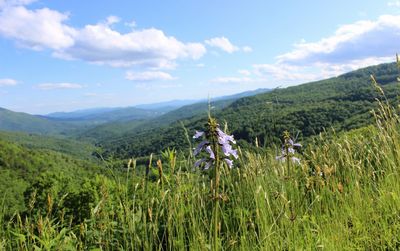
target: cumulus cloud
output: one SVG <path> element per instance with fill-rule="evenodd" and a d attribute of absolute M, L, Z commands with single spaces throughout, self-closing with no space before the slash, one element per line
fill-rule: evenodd
<path fill-rule="evenodd" d="M 277 57 L 279 63 L 298 65 L 322 63 L 338 64 L 347 63 L 357 60 L 361 60 L 367 58 L 382 58 L 395 55 L 399 50 L 400 46 L 398 42 L 400 39 L 400 16 L 384 15 L 379 17 L 377 21 L 359 21 L 355 23 L 341 26 L 332 36 L 322 39 L 316 42 L 308 43 L 300 43 L 295 45 L 295 49 L 287 53 Z"/>
<path fill-rule="evenodd" d="M 42 90 L 46 90 L 63 89 L 79 89 L 83 88 L 83 86 L 79 84 L 73 83 L 43 83 L 38 85 L 37 84 L 37 88 Z"/>
<path fill-rule="evenodd" d="M 18 81 L 14 80 L 15 79 L 6 78 L 4 79 L 0 79 L 0 87 L 5 86 L 14 86 L 18 84 Z"/>
<path fill-rule="evenodd" d="M 68 14 L 46 8 L 31 10 L 22 5 L 8 5 L 0 10 L 0 35 L 14 40 L 20 45 L 36 50 L 51 49 L 55 57 L 72 60 L 82 60 L 93 63 L 110 65 L 116 67 L 141 66 L 153 68 L 173 68 L 177 60 L 184 59 L 190 59 L 195 60 L 201 58 L 207 51 L 202 43 L 184 43 L 174 37 L 166 35 L 163 31 L 153 28 L 138 30 L 122 33 L 112 28 L 111 25 L 121 21 L 117 16 L 110 16 L 103 22 L 78 28 L 65 24 L 69 17 Z"/>
<path fill-rule="evenodd" d="M 254 64 L 247 70 L 238 70 L 239 76 L 213 78 L 210 82 L 217 83 L 268 83 L 271 85 L 292 85 L 337 76 L 346 72 L 373 65 L 394 61 L 396 52 L 400 52 L 400 16 L 384 15 L 373 21 L 367 21 L 365 20 L 341 26 L 330 36 L 315 42 L 307 42 L 303 39 L 294 45 L 294 49 L 284 54 L 277 56 L 276 61 L 268 64 Z"/>
<path fill-rule="evenodd" d="M 68 15 L 46 8 L 35 10 L 29 10 L 23 6 L 11 6 L 4 9 L 0 12 L 0 34 L 8 38 L 16 40 L 21 45 L 37 50 L 45 49 L 47 48 L 57 50 L 72 46 L 74 45 L 74 37 L 76 34 L 76 30 L 62 23 L 68 19 Z"/>
<path fill-rule="evenodd" d="M 206 44 L 212 47 L 216 47 L 226 52 L 231 53 L 232 53 L 239 50 L 239 47 L 238 47 L 234 45 L 225 37 L 216 37 L 205 41 Z"/>
<path fill-rule="evenodd" d="M 79 59 L 95 63 L 106 64 L 113 66 L 125 66 L 140 65 L 155 68 L 170 68 L 174 65 L 176 60 L 186 58 L 197 59 L 203 56 L 206 51 L 203 45 L 196 43 L 184 43 L 179 41 L 173 37 L 166 36 L 163 31 L 152 28 L 123 34 L 111 29 L 109 26 L 98 24 L 100 25 L 88 25 L 79 31 L 79 35 L 75 37 L 75 44 L 57 52 L 57 56 L 66 58 Z"/>
<path fill-rule="evenodd" d="M 292 84 L 332 77 L 351 71 L 368 66 L 394 61 L 396 52 L 400 52 L 400 20 L 400 16 L 384 15 L 373 21 L 367 21 L 365 20 L 341 26 L 330 36 L 315 42 L 306 42 L 303 38 L 301 42 L 294 45 L 294 49 L 284 54 L 277 56 L 275 63 L 263 64 L 256 64 L 252 66 L 252 73 L 259 77 L 277 81 L 283 81 L 287 84 Z"/>
<path fill-rule="evenodd" d="M 172 80 L 176 79 L 168 73 L 159 71 L 152 71 L 140 72 L 136 72 L 128 71 L 126 74 L 125 78 L 128 80 L 143 82 L 154 81 L 161 81 Z"/>

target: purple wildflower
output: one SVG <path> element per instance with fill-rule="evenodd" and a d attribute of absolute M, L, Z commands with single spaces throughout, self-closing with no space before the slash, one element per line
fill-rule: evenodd
<path fill-rule="evenodd" d="M 201 158 L 203 159 L 198 160 L 194 163 L 194 167 L 198 167 L 199 166 L 204 162 L 207 160 L 205 158 Z"/>
<path fill-rule="evenodd" d="M 276 156 L 276 160 L 278 160 L 284 162 L 287 160 L 285 159 L 291 159 L 292 162 L 296 164 L 300 164 L 300 159 L 296 157 L 294 157 L 295 153 L 296 152 L 294 148 L 296 147 L 298 148 L 302 146 L 302 145 L 298 143 L 294 143 L 294 142 L 290 137 L 289 133 L 287 132 L 285 132 L 285 142 L 282 148 L 281 154 L 280 156 Z"/>
<path fill-rule="evenodd" d="M 275 159 L 279 161 L 285 162 L 286 160 L 286 156 L 280 155 L 282 156 L 276 156 L 276 158 Z M 290 157 L 291 161 L 296 164 L 300 164 L 300 159 L 296 157 Z"/>
<path fill-rule="evenodd" d="M 196 149 L 194 149 L 194 154 L 193 152 L 194 156 L 195 156 L 200 153 L 202 149 L 203 149 L 205 145 L 209 144 L 210 143 L 206 140 L 203 141 L 198 145 Z"/>
<path fill-rule="evenodd" d="M 207 146 L 206 149 L 206 150 L 210 155 L 210 159 L 215 159 L 215 155 L 211 148 L 211 146 Z"/>
<path fill-rule="evenodd" d="M 204 132 L 202 131 L 197 131 L 196 129 L 195 136 L 194 134 L 193 138 L 196 139 L 204 135 Z"/>
<path fill-rule="evenodd" d="M 234 144 L 236 144 L 236 142 L 233 137 L 233 135 L 228 135 L 223 132 L 223 131 L 218 128 L 217 127 L 218 139 L 219 144 L 225 144 L 229 143 L 229 141 Z"/>
<path fill-rule="evenodd" d="M 229 167 L 230 168 L 234 167 L 233 166 L 233 160 L 232 160 L 225 158 L 224 160 L 227 164 Z"/>
<path fill-rule="evenodd" d="M 208 170 L 212 164 L 212 161 L 208 161 L 205 165 L 204 170 Z"/>
<path fill-rule="evenodd" d="M 238 156 L 237 150 L 233 149 L 231 143 L 236 145 L 233 135 L 228 135 L 220 129 L 217 123 L 214 129 L 210 129 L 206 132 L 200 131 L 196 131 L 193 138 L 197 139 L 201 137 L 205 136 L 206 139 L 199 144 L 194 150 L 194 156 L 198 155 L 203 149 L 209 154 L 209 158 L 204 158 L 195 162 L 195 167 L 199 167 L 202 163 L 206 163 L 203 168 L 206 170 L 210 168 L 217 158 L 223 159 L 230 168 L 234 167 L 233 166 L 233 160 L 229 159 L 230 156 L 233 156 L 237 160 Z M 226 158 L 221 158 L 215 154 L 216 149 L 213 148 L 220 146 L 221 152 Z M 214 145 L 210 142 L 215 142 Z M 214 131 L 214 133 L 211 132 Z"/>

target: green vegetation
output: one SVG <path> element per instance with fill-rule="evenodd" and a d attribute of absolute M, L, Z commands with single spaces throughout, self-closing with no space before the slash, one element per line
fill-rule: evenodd
<path fill-rule="evenodd" d="M 213 117 L 201 120 L 197 115 L 185 121 L 188 131 L 177 123 L 138 131 L 134 138 L 125 138 L 126 146 L 108 146 L 110 157 L 125 157 L 135 153 L 156 152 L 160 154 L 138 159 L 109 158 L 100 163 L 85 157 L 91 148 L 86 144 L 67 141 L 46 137 L 16 133 L 0 133 L 0 189 L 2 196 L 0 203 L 0 250 L 298 250 L 400 250 L 400 183 L 400 108 L 397 104 L 396 68 L 392 63 L 358 71 L 335 78 L 238 100 L 222 109 L 211 110 Z M 175 150 L 173 146 L 191 149 L 192 127 L 205 132 L 195 134 L 207 141 L 200 149 L 206 150 L 198 155 Z M 220 132 L 219 127 L 234 134 L 240 140 L 237 152 L 226 145 L 235 143 L 231 137 Z M 376 70 L 383 85 L 373 84 L 366 76 Z M 297 141 L 308 144 L 301 146 L 291 141 L 297 129 L 302 132 Z M 206 163 L 195 169 L 195 158 L 205 158 Z M 130 147 L 131 140 L 143 140 Z M 208 170 L 202 170 L 208 163 L 213 163 Z M 229 121 L 229 127 L 223 125 L 224 120 Z M 256 137 L 258 144 L 250 145 Z M 232 159 L 234 168 L 228 168 Z"/>
<path fill-rule="evenodd" d="M 65 124 L 60 122 L 54 121 L 49 120 L 45 118 L 24 113 L 14 112 L 6 109 L 0 108 L 0 130 L 9 131 L 16 131 L 32 133 L 52 135 L 56 134 L 59 135 L 64 135 L 71 131 L 78 129 L 75 125 L 69 124 Z"/>
<path fill-rule="evenodd" d="M 377 121 L 376 126 L 353 131 L 339 137 L 334 135 L 329 139 L 319 138 L 301 154 L 301 165 L 290 164 L 290 175 L 286 168 L 287 164 L 275 160 L 275 151 L 260 148 L 257 153 L 242 150 L 235 169 L 221 168 L 218 202 L 219 223 L 217 227 L 217 248 L 224 250 L 328 249 L 397 250 L 400 246 L 400 224 L 397 217 L 400 207 L 399 163 L 400 159 L 400 120 L 395 110 L 383 106 L 376 115 Z M 131 162 L 128 169 L 112 177 L 102 175 L 85 181 L 75 193 L 72 188 L 59 187 L 66 182 L 50 179 L 37 179 L 25 192 L 25 213 L 1 218 L 0 242 L 3 248 L 8 250 L 55 249 L 65 250 L 94 249 L 174 250 L 178 249 L 205 250 L 210 249 L 214 239 L 213 209 L 214 205 L 213 190 L 213 169 L 208 172 L 188 172 L 192 165 L 190 159 L 176 159 L 173 151 L 165 154 L 163 160 L 158 162 L 158 176 L 153 173 L 146 174 L 145 170 L 135 172 L 136 165 Z M 21 160 L 21 156 L 16 155 L 16 160 Z"/>
<path fill-rule="evenodd" d="M 369 112 L 376 106 L 376 98 L 380 97 L 371 84 L 370 75 L 375 73 L 387 94 L 387 98 L 394 101 L 400 91 L 398 87 L 397 78 L 399 71 L 394 63 L 374 66 L 348 73 L 334 78 L 273 91 L 250 97 L 246 97 L 218 107 L 219 103 L 211 104 L 217 106 L 215 113 L 219 120 L 229 122 L 229 128 L 238 140 L 242 147 L 249 148 L 257 140 L 259 145 L 266 146 L 277 144 L 283 131 L 287 130 L 295 134 L 299 133 L 299 138 L 303 141 L 308 141 L 310 137 L 317 135 L 327 129 L 333 128 L 338 132 L 362 127 L 373 123 L 373 118 Z M 159 122 L 154 121 L 140 125 L 136 124 L 132 131 L 121 130 L 119 134 L 112 134 L 111 138 L 102 134 L 94 141 L 104 149 L 104 156 L 112 156 L 120 158 L 129 158 L 135 156 L 144 156 L 158 152 L 169 147 L 185 151 L 189 147 L 182 124 L 191 132 L 202 127 L 206 117 L 206 108 L 204 104 L 202 109 L 196 109 L 196 113 L 185 112 L 185 114 L 192 114 L 192 117 L 178 116 L 180 110 L 189 109 L 184 107 L 178 110 L 165 115 L 164 117 L 174 116 L 176 121 L 168 124 L 163 124 L 161 118 Z"/>
<path fill-rule="evenodd" d="M 186 121 L 194 117 L 201 117 L 201 119 L 208 109 L 208 102 L 204 101 L 180 107 L 158 117 L 146 120 L 122 121 L 124 122 L 118 121 L 111 123 L 107 123 L 82 132 L 79 134 L 79 138 L 83 138 L 91 142 L 97 143 L 99 145 L 103 145 L 103 141 L 107 145 L 115 143 L 118 144 L 122 143 L 131 144 L 129 138 L 138 134 L 147 134 L 151 130 L 167 129 L 172 124 L 179 124 L 180 121 Z M 221 110 L 240 98 L 252 96 L 270 91 L 269 89 L 257 89 L 257 90 L 245 92 L 234 95 L 217 98 L 213 103 L 213 111 Z M 128 137 L 128 141 L 124 139 Z M 162 148 L 157 149 L 161 150 Z"/>
<path fill-rule="evenodd" d="M 13 143 L 17 143 L 32 150 L 33 149 L 50 150 L 70 155 L 76 158 L 85 159 L 93 159 L 93 154 L 99 151 L 99 150 L 91 144 L 81 141 L 67 139 L 63 138 L 64 139 L 59 138 L 41 135 L 27 133 L 17 132 L 10 132 L 0 131 L 0 139 L 6 141 Z"/>
<path fill-rule="evenodd" d="M 0 140 L 0 176 L 2 181 L 0 184 L 1 197 L 2 205 L 7 213 L 14 213 L 16 210 L 22 212 L 25 207 L 23 195 L 27 188 L 36 182 L 40 179 L 49 182 L 54 178 L 54 183 L 58 183 L 63 186 L 79 187 L 83 180 L 93 178 L 96 173 L 100 173 L 101 169 L 98 164 L 83 160 L 60 153 L 48 150 L 34 150 L 12 143 Z"/>

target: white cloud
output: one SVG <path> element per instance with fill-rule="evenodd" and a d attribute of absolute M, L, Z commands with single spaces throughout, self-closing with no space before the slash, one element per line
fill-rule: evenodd
<path fill-rule="evenodd" d="M 29 48 L 38 50 L 48 48 L 56 50 L 68 47 L 73 46 L 74 42 L 74 38 L 76 31 L 72 28 L 62 23 L 68 19 L 68 15 L 45 8 L 32 11 L 27 9 L 23 6 L 10 6 L 12 7 L 7 7 L 0 12 L 0 34 L 8 38 L 16 40 L 20 44 Z"/>
<path fill-rule="evenodd" d="M 335 77 L 347 72 L 356 70 L 367 66 L 390 62 L 394 61 L 394 56 L 390 57 L 371 57 L 358 60 L 354 60 L 344 63 L 318 63 L 303 65 L 301 66 L 277 63 L 273 64 L 257 64 L 253 65 L 253 73 L 259 77 L 268 78 L 271 80 L 280 81 L 284 81 L 288 83 L 300 83 L 333 77 Z"/>
<path fill-rule="evenodd" d="M 353 60 L 346 63 L 333 64 L 327 63 L 317 64 L 314 66 L 320 69 L 320 74 L 319 75 L 323 78 L 327 78 L 337 76 L 347 72 L 352 71 L 369 66 L 384 63 L 393 62 L 395 58 L 396 57 L 393 56 L 389 57 L 374 57 L 366 58 L 358 60 Z"/>
<path fill-rule="evenodd" d="M 0 9 L 12 6 L 28 5 L 30 4 L 37 1 L 38 0 L 0 0 Z"/>
<path fill-rule="evenodd" d="M 232 53 L 239 50 L 239 47 L 238 47 L 234 45 L 225 37 L 216 37 L 205 41 L 206 44 L 212 47 L 216 47 L 226 52 L 231 53 Z"/>
<path fill-rule="evenodd" d="M 0 87 L 5 86 L 14 86 L 18 84 L 18 81 L 17 81 L 13 79 L 7 78 L 5 79 L 0 79 Z"/>
<path fill-rule="evenodd" d="M 392 2 L 388 2 L 387 5 L 390 7 L 400 7 L 400 1 L 390 1 Z"/>
<path fill-rule="evenodd" d="M 42 90 L 46 90 L 63 89 L 78 89 L 83 88 L 83 86 L 79 84 L 71 83 L 43 83 L 38 85 L 37 84 L 37 88 Z"/>
<path fill-rule="evenodd" d="M 172 80 L 176 79 L 168 73 L 159 71 L 152 71 L 140 72 L 136 72 L 128 71 L 126 74 L 125 78 L 129 80 L 136 81 L 146 81 L 144 82 L 151 81 L 161 81 Z"/>
<path fill-rule="evenodd" d="M 248 53 L 253 51 L 253 49 L 249 46 L 246 46 L 242 47 L 243 52 L 247 52 Z"/>
<path fill-rule="evenodd" d="M 287 53 L 278 56 L 275 63 L 253 65 L 252 72 L 258 77 L 267 79 L 270 81 L 283 81 L 285 85 L 296 84 L 304 82 L 337 76 L 344 73 L 368 66 L 388 62 L 394 61 L 396 52 L 400 52 L 400 20 L 400 16 L 384 15 L 373 21 L 359 21 L 354 23 L 341 26 L 330 36 L 315 42 L 306 42 L 303 38 L 299 43 L 295 44 L 295 48 Z"/>
<path fill-rule="evenodd" d="M 116 16 L 108 16 L 106 20 L 106 25 L 110 25 L 120 22 L 120 18 Z"/>
<path fill-rule="evenodd" d="M 117 67 L 139 65 L 154 68 L 172 68 L 175 64 L 175 60 L 187 58 L 197 59 L 203 56 L 206 51 L 203 45 L 196 43 L 184 43 L 179 41 L 173 37 L 166 36 L 163 31 L 152 28 L 138 31 L 131 31 L 130 33 L 122 34 L 117 31 L 113 30 L 108 26 L 100 25 L 88 25 L 78 32 L 78 36 L 75 37 L 75 44 L 62 50 L 57 51 L 56 55 L 66 58 L 79 59 L 95 63 L 106 64 Z"/>
<path fill-rule="evenodd" d="M 207 51 L 202 43 L 188 43 L 182 42 L 171 36 L 167 36 L 163 31 L 153 28 L 138 30 L 133 30 L 127 33 L 122 33 L 112 28 L 111 25 L 121 20 L 115 16 L 110 16 L 103 22 L 92 25 L 87 25 L 82 28 L 73 27 L 66 24 L 69 15 L 46 8 L 31 10 L 21 6 L 8 6 L 0 10 L 0 35 L 14 40 L 20 45 L 36 50 L 51 49 L 55 57 L 72 60 L 82 60 L 93 63 L 110 65 L 115 67 L 140 66 L 152 68 L 174 68 L 177 60 L 186 59 L 196 60 L 202 57 Z"/>
<path fill-rule="evenodd" d="M 355 23 L 341 26 L 332 36 L 322 39 L 316 42 L 308 43 L 300 43 L 295 45 L 295 49 L 292 51 L 277 57 L 279 63 L 297 65 L 324 63 L 336 64 L 347 63 L 356 60 L 360 60 L 373 57 L 377 58 L 393 56 L 400 50 L 400 46 L 398 42 L 400 39 L 400 16 L 384 15 L 379 17 L 377 21 L 359 21 Z"/>
<path fill-rule="evenodd" d="M 242 83 L 253 82 L 253 79 L 246 77 L 219 77 L 212 79 L 211 82 L 216 83 L 224 84 L 227 83 Z"/>
<path fill-rule="evenodd" d="M 312 73 L 306 72 L 306 68 L 288 65 L 278 64 L 257 64 L 252 66 L 256 75 L 266 77 L 270 77 L 275 80 L 294 81 L 298 80 L 305 81 L 315 80 L 318 76 Z"/>

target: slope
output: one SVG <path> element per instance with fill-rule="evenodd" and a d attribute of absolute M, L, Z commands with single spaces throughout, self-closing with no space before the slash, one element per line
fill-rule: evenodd
<path fill-rule="evenodd" d="M 153 129 L 166 127 L 172 123 L 186 120 L 206 113 L 209 105 L 207 100 L 203 100 L 203 101 L 181 107 L 154 118 L 146 120 L 122 121 L 117 121 L 112 123 L 108 123 L 89 129 L 83 133 L 79 134 L 79 138 L 84 138 L 97 143 L 105 141 L 119 139 L 123 140 L 123 137 L 127 134 L 134 134 Z M 232 95 L 219 97 L 212 100 L 211 101 L 213 111 L 217 111 L 226 107 L 233 103 L 237 99 L 271 91 L 268 89 L 257 89 Z"/>
<path fill-rule="evenodd" d="M 18 112 L 14 112 L 0 107 L 0 130 L 11 131 L 19 131 L 31 133 L 47 134 L 56 135 L 64 135 L 80 127 L 77 125 L 59 122 L 60 121 L 54 121 L 38 116 L 31 115 L 26 113 Z"/>
<path fill-rule="evenodd" d="M 344 131 L 370 124 L 372 120 L 369 111 L 376 107 L 375 100 L 379 95 L 371 83 L 370 74 L 376 75 L 378 82 L 382 84 L 389 100 L 393 100 L 399 93 L 397 80 L 398 70 L 395 63 L 368 67 L 336 77 L 292 87 L 275 90 L 271 92 L 237 100 L 221 110 L 213 112 L 222 124 L 225 120 L 229 125 L 229 129 L 239 141 L 242 146 L 247 146 L 257 139 L 261 145 L 269 145 L 279 143 L 283 131 L 287 130 L 304 140 L 327 129 L 333 128 L 338 131 Z M 173 123 L 160 128 L 150 128 L 140 131 L 127 132 L 120 137 L 97 142 L 105 149 L 105 154 L 121 157 L 142 156 L 170 147 L 174 147 L 182 150 L 191 148 L 186 138 L 185 131 L 180 123 Z M 206 111 L 201 115 L 195 116 L 185 121 L 185 126 L 191 135 L 195 129 L 201 129 L 206 121 Z"/>

